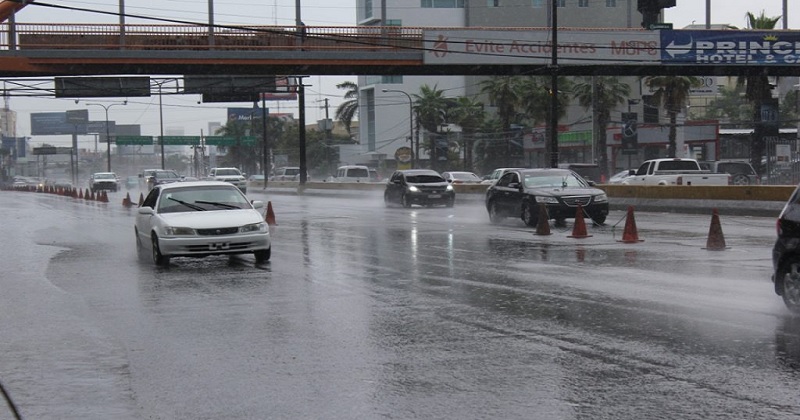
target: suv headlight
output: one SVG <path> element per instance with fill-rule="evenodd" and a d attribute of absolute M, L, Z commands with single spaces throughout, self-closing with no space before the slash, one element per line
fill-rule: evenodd
<path fill-rule="evenodd" d="M 415 186 L 409 186 L 408 189 L 409 192 L 419 192 L 419 189 Z"/>
<path fill-rule="evenodd" d="M 268 232 L 268 224 L 265 222 L 261 222 L 259 223 L 246 225 L 239 227 L 239 233 L 246 233 L 261 232 L 263 233 Z"/>
<path fill-rule="evenodd" d="M 594 200 L 596 202 L 607 202 L 608 200 L 607 194 L 600 194 L 596 196 L 595 195 Z"/>
<path fill-rule="evenodd" d="M 164 228 L 165 235 L 170 236 L 192 236 L 196 235 L 196 231 L 194 229 L 186 227 L 176 227 L 168 226 Z"/>
<path fill-rule="evenodd" d="M 453 191 L 454 189 L 452 185 L 448 184 L 446 188 L 446 191 Z"/>

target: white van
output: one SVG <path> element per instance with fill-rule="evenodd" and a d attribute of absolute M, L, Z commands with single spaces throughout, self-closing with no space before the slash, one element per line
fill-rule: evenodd
<path fill-rule="evenodd" d="M 341 182 L 345 183 L 362 182 L 370 182 L 370 171 L 367 166 L 359 165 L 345 165 L 338 168 L 335 176 L 330 177 L 325 181 L 330 182 Z"/>

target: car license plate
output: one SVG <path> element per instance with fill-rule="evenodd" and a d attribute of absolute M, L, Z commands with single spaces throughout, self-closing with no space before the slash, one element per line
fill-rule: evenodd
<path fill-rule="evenodd" d="M 436 198 L 441 198 L 441 195 L 439 194 L 429 194 L 428 197 L 429 198 L 433 199 Z"/>

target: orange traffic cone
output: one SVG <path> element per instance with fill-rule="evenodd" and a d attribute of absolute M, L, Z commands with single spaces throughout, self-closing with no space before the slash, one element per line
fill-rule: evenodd
<path fill-rule="evenodd" d="M 122 199 L 122 205 L 125 207 L 131 207 L 132 203 L 131 201 L 130 194 L 128 193 L 126 193 L 126 197 Z"/>
<path fill-rule="evenodd" d="M 268 201 L 266 216 L 265 220 L 269 226 L 273 226 L 277 225 L 275 218 L 275 215 L 272 206 L 271 201 Z"/>
<path fill-rule="evenodd" d="M 109 200 L 108 196 L 107 191 L 103 191 L 102 194 L 101 200 L 99 200 L 105 203 L 108 203 L 109 201 Z"/>
<path fill-rule="evenodd" d="M 77 198 L 82 199 L 84 199 L 83 194 L 83 190 L 79 189 L 78 188 L 78 193 L 79 191 Z"/>
<path fill-rule="evenodd" d="M 592 236 L 587 234 L 586 226 L 583 213 L 583 207 L 579 204 L 576 210 L 575 221 L 572 235 L 567 237 L 574 238 L 584 238 Z"/>
<path fill-rule="evenodd" d="M 143 193 L 140 192 L 140 194 L 138 202 L 138 206 L 141 207 L 143 203 L 144 199 Z"/>
<path fill-rule="evenodd" d="M 539 212 L 536 230 L 536 235 L 551 235 L 547 211 L 545 204 L 539 204 Z"/>
<path fill-rule="evenodd" d="M 712 214 L 712 219 L 709 231 L 706 247 L 702 249 L 717 251 L 716 250 L 726 250 L 726 245 L 723 233 L 721 227 L 719 219 L 718 210 L 714 207 Z"/>
<path fill-rule="evenodd" d="M 637 229 L 635 220 L 634 215 L 634 210 L 633 206 L 629 206 L 627 211 L 626 222 L 622 239 L 618 242 L 628 243 L 632 243 L 643 242 L 638 237 Z"/>
<path fill-rule="evenodd" d="M 92 201 L 96 201 L 95 191 L 91 191 L 91 196 L 90 200 Z"/>

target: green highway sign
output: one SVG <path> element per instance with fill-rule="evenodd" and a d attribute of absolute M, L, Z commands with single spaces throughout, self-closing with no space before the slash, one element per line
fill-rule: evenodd
<path fill-rule="evenodd" d="M 153 145 L 153 136 L 116 136 L 116 145 Z"/>
<path fill-rule="evenodd" d="M 209 136 L 205 138 L 205 144 L 209 145 L 218 146 L 234 146 L 238 144 L 243 145 L 252 146 L 257 144 L 257 138 L 254 136 L 243 136 L 238 138 L 234 137 L 226 136 Z"/>
<path fill-rule="evenodd" d="M 200 136 L 163 136 L 163 145 L 199 145 L 201 138 Z"/>

